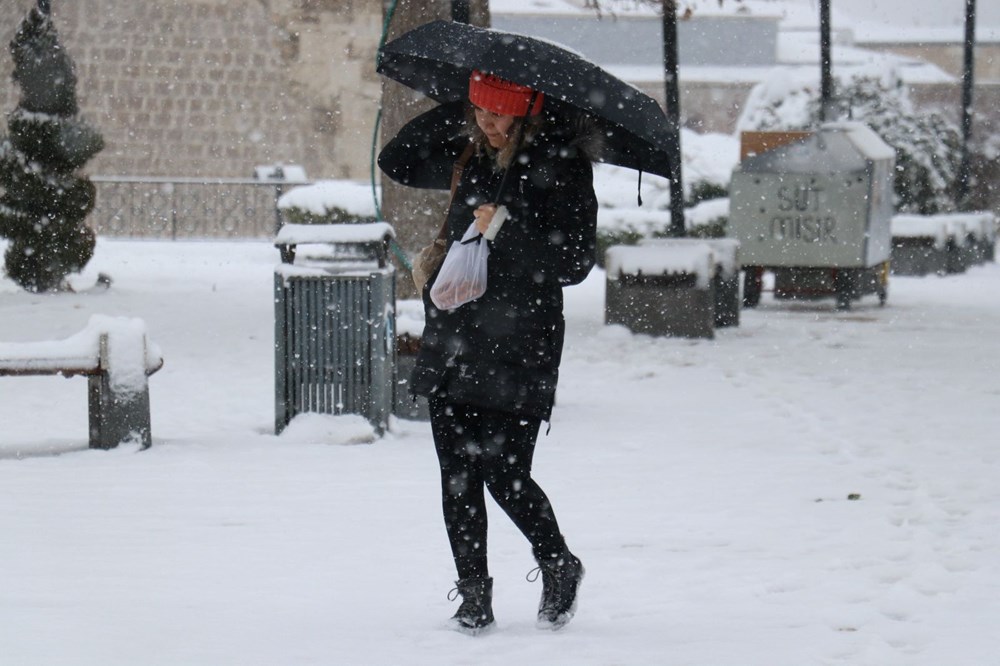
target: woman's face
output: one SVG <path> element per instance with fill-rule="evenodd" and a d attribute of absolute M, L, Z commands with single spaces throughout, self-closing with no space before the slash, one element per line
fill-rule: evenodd
<path fill-rule="evenodd" d="M 484 133 L 491 146 L 495 149 L 500 149 L 504 147 L 509 140 L 510 130 L 515 121 L 516 117 L 511 115 L 505 115 L 497 114 L 475 106 L 475 115 L 476 121 L 479 127 Z"/>

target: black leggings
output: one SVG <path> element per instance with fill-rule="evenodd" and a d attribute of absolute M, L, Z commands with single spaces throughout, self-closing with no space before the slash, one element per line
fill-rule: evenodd
<path fill-rule="evenodd" d="M 431 424 L 441 472 L 444 519 L 459 579 L 487 577 L 487 520 L 484 487 L 530 542 L 536 559 L 547 559 L 563 552 L 565 544 L 549 501 L 544 492 L 531 477 L 532 458 L 541 420 L 472 406 L 448 404 L 444 399 L 432 397 L 430 401 Z"/>

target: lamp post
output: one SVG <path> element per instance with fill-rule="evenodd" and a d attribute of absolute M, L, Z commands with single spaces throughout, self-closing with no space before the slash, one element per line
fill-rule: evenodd
<path fill-rule="evenodd" d="M 820 10 L 820 61 L 821 69 L 820 102 L 820 115 L 821 121 L 832 121 L 834 113 L 833 104 L 831 64 L 831 37 L 830 0 L 820 0 L 819 6 Z"/>
<path fill-rule="evenodd" d="M 663 0 L 662 6 L 663 14 L 662 18 L 665 86 L 665 108 L 667 117 L 670 122 L 671 141 L 667 148 L 670 165 L 670 203 L 671 223 L 669 232 L 671 236 L 682 237 L 686 235 L 683 194 L 680 137 L 680 110 L 679 93 L 676 0 Z"/>
<path fill-rule="evenodd" d="M 957 176 L 956 198 L 958 205 L 962 207 L 968 194 L 970 170 L 969 157 L 969 143 L 971 136 L 973 108 L 974 62 L 976 0 L 966 0 L 964 52 L 964 63 L 962 81 L 962 138 L 961 159 Z"/>
<path fill-rule="evenodd" d="M 451 20 L 455 22 L 470 23 L 470 4 L 469 0 L 451 0 Z"/>

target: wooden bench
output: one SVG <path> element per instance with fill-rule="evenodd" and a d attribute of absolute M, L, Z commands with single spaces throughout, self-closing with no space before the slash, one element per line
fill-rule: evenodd
<path fill-rule="evenodd" d="M 146 449 L 151 445 L 150 407 L 148 377 L 163 367 L 163 360 L 158 348 L 147 340 L 145 325 L 141 320 L 94 315 L 83 331 L 64 340 L 37 342 L 0 343 L 0 376 L 36 376 L 41 375 L 84 376 L 88 378 L 89 426 L 89 444 L 91 448 L 112 449 L 122 442 L 137 441 Z"/>

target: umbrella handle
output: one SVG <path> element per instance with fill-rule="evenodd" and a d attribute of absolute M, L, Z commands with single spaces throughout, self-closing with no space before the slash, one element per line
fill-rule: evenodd
<path fill-rule="evenodd" d="M 524 119 L 519 128 L 515 146 L 515 150 L 520 147 L 523 140 L 527 124 L 526 119 L 530 116 L 538 98 L 539 92 L 534 89 L 528 106 L 528 110 L 525 115 Z M 501 195 L 507 182 L 510 169 L 509 167 L 504 170 L 502 178 L 493 201 L 499 205 Z"/>

